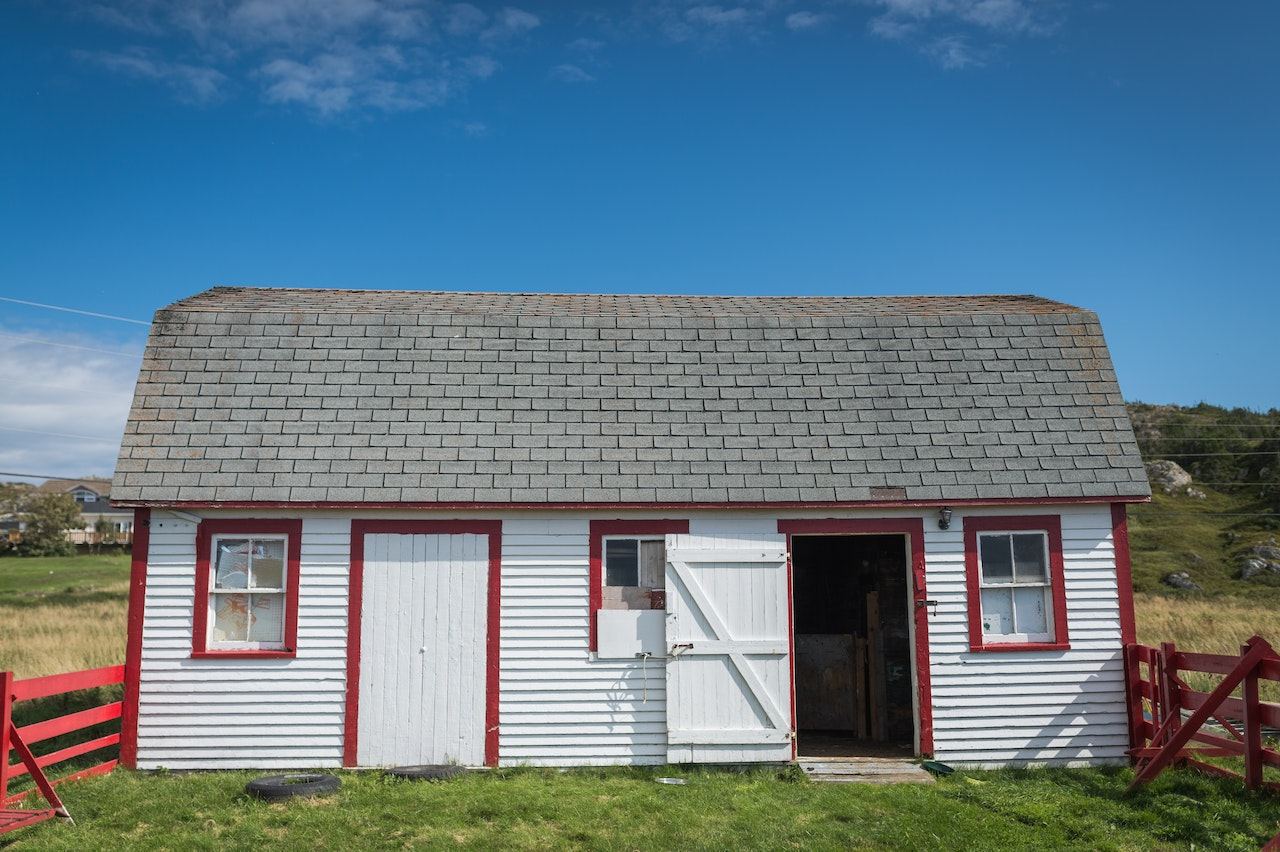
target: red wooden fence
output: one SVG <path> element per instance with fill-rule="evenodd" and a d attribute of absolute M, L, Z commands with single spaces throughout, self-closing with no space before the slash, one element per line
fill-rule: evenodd
<path fill-rule="evenodd" d="M 115 757 L 46 782 L 44 769 L 107 748 L 118 747 L 121 735 L 117 732 L 86 739 L 50 752 L 34 755 L 30 746 L 121 718 L 122 702 L 118 700 L 53 718 L 18 726 L 13 721 L 13 707 L 18 702 L 33 701 L 80 690 L 124 683 L 124 666 L 112 666 L 97 669 L 19 680 L 10 672 L 0 672 L 0 809 L 23 800 L 36 791 L 50 799 L 53 785 L 109 772 L 118 764 Z M 34 773 L 37 786 L 13 795 L 9 794 L 9 781 Z M 51 799 L 52 810 L 32 813 L 50 817 L 62 805 Z M 13 828 L 34 821 L 29 819 L 10 821 Z M 18 761 L 10 764 L 10 747 L 17 753 Z M 9 810 L 8 814 L 23 813 Z M 0 825 L 0 833 L 7 828 Z"/>

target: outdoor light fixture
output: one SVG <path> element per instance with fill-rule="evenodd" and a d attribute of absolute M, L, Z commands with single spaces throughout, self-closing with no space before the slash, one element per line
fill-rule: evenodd
<path fill-rule="evenodd" d="M 939 509 L 938 516 L 938 527 L 942 530 L 947 530 L 950 526 L 952 515 L 952 509 L 949 507 L 943 507 Z"/>

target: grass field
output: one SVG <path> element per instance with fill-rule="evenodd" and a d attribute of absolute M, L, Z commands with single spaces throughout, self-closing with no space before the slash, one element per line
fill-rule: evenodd
<path fill-rule="evenodd" d="M 125 554 L 38 558 L 0 558 L 0 669 L 12 670 L 21 678 L 122 663 L 124 653 L 129 557 Z"/>
<path fill-rule="evenodd" d="M 379 848 L 664 849 L 855 849 L 1042 850 L 1255 849 L 1280 827 L 1280 797 L 1244 794 L 1239 785 L 1182 772 L 1168 773 L 1131 799 L 1122 796 L 1129 770 L 1071 770 L 958 773 L 934 785 L 821 785 L 789 772 L 763 771 L 736 773 L 665 768 L 660 770 L 553 771 L 506 770 L 440 783 L 391 781 L 375 773 L 342 773 L 343 789 L 332 798 L 271 805 L 246 798 L 241 792 L 251 773 L 139 774 L 124 772 L 76 784 L 67 797 L 78 825 L 47 824 L 17 834 L 10 848 L 63 850 L 276 848 L 323 849 Z M 687 778 L 687 787 L 653 783 L 661 772 Z"/>

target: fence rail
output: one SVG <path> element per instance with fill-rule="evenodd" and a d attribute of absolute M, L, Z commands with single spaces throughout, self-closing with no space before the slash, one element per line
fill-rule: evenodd
<path fill-rule="evenodd" d="M 20 702 L 36 701 L 76 691 L 120 684 L 124 682 L 124 667 L 120 665 L 21 680 L 15 679 L 12 672 L 0 672 L 0 808 L 19 802 L 41 788 L 45 769 L 100 750 L 119 746 L 120 734 L 116 732 L 94 737 L 39 755 L 30 752 L 32 745 L 72 734 L 121 717 L 122 702 L 117 700 L 51 718 L 17 726 L 14 721 L 14 706 Z M 117 765 L 118 757 L 112 757 L 97 764 L 77 769 L 69 774 L 47 781 L 51 785 L 110 772 Z M 38 778 L 36 787 L 9 795 L 10 781 L 33 773 L 33 765 Z M 18 762 L 10 763 L 10 750 L 17 752 Z"/>
<path fill-rule="evenodd" d="M 1132 787 L 1143 785 L 1170 764 L 1187 765 L 1212 774 L 1239 778 L 1250 790 L 1265 787 L 1280 791 L 1280 783 L 1264 781 L 1264 766 L 1280 768 L 1280 752 L 1267 746 L 1263 729 L 1280 729 L 1280 705 L 1260 700 L 1259 681 L 1280 682 L 1280 656 L 1263 638 L 1255 636 L 1244 645 L 1239 656 L 1180 652 L 1173 643 L 1164 643 L 1158 648 L 1135 644 L 1126 646 L 1125 657 L 1131 739 L 1130 753 L 1138 769 Z M 1182 676 L 1191 672 L 1222 677 L 1210 693 L 1191 688 Z M 1243 774 L 1206 762 L 1205 758 L 1243 757 Z"/>

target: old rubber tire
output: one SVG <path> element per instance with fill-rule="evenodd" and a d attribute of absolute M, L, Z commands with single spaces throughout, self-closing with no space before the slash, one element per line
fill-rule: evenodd
<path fill-rule="evenodd" d="M 335 776 L 323 774 L 305 773 L 266 776 L 253 780 L 246 785 L 245 791 L 250 795 L 268 802 L 276 802 L 295 797 L 311 797 L 330 794 L 339 791 L 341 781 Z"/>
<path fill-rule="evenodd" d="M 386 770 L 387 774 L 393 777 L 411 780 L 447 780 L 460 776 L 466 772 L 465 768 L 457 765 L 415 765 L 411 766 L 394 767 Z"/>

